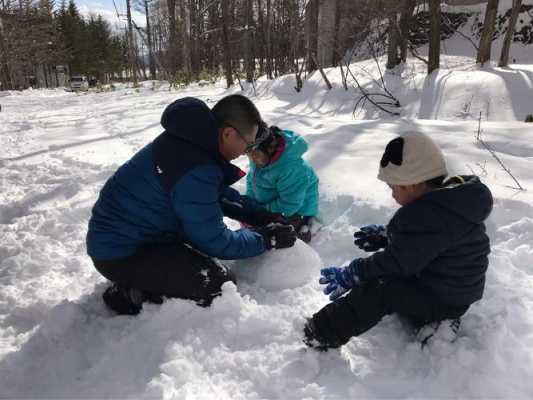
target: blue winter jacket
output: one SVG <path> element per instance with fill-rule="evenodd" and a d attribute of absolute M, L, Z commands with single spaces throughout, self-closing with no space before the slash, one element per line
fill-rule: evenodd
<path fill-rule="evenodd" d="M 285 141 L 285 148 L 280 158 L 265 167 L 259 168 L 254 162 L 250 160 L 250 169 L 247 175 L 247 187 L 246 194 L 264 206 L 270 211 L 282 213 L 287 216 L 297 214 L 303 216 L 316 216 L 318 212 L 319 195 L 318 190 L 319 180 L 312 168 L 302 157 L 309 147 L 303 138 L 291 131 L 278 131 Z"/>
<path fill-rule="evenodd" d="M 437 299 L 446 304 L 468 305 L 480 299 L 483 293 L 490 246 L 484 223 L 492 209 L 493 201 L 489 190 L 476 176 L 464 176 L 450 180 L 454 183 L 428 193 L 399 209 L 388 224 L 387 229 L 389 244 L 384 250 L 360 261 L 358 269 L 361 280 L 395 276 L 402 277 L 417 276 L 424 287 Z"/>
<path fill-rule="evenodd" d="M 265 251 L 262 236 L 254 231 L 243 229 L 232 232 L 223 222 L 223 214 L 244 220 L 259 209 L 257 204 L 228 186 L 244 175 L 242 171 L 222 158 L 219 149 L 217 121 L 205 103 L 195 98 L 182 98 L 169 105 L 162 115 L 161 123 L 165 131 L 118 169 L 112 177 L 106 182 L 92 211 L 87 238 L 87 252 L 93 259 L 102 260 L 118 259 L 131 255 L 141 246 L 148 243 L 171 243 L 181 239 L 206 254 L 223 259 L 238 259 L 259 255 Z"/>

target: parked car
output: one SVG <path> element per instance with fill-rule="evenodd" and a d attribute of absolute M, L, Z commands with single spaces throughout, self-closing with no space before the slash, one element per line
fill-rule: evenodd
<path fill-rule="evenodd" d="M 82 75 L 75 75 L 71 77 L 70 82 L 70 87 L 72 91 L 87 91 L 89 88 L 89 84 L 86 76 Z"/>

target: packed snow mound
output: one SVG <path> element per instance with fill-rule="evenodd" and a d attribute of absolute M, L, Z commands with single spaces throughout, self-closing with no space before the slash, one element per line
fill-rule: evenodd
<path fill-rule="evenodd" d="M 270 291 L 277 291 L 285 289 L 292 289 L 306 284 L 318 277 L 319 271 L 323 264 L 321 259 L 315 250 L 299 239 L 292 248 L 282 249 L 267 252 L 260 256 L 252 258 L 236 261 L 231 267 L 235 274 L 238 280 L 242 280 Z"/>

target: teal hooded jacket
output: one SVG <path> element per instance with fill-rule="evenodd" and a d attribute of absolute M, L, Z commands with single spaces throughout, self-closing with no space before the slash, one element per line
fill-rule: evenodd
<path fill-rule="evenodd" d="M 285 147 L 280 157 L 275 161 L 259 169 L 256 164 L 250 160 L 250 167 L 247 177 L 247 187 L 246 194 L 260 203 L 271 212 L 279 212 L 286 216 L 297 214 L 303 216 L 316 216 L 318 212 L 318 201 L 319 197 L 318 188 L 319 180 L 311 166 L 301 157 L 308 149 L 308 145 L 302 137 L 291 131 L 284 130 L 280 132 L 285 142 Z"/>

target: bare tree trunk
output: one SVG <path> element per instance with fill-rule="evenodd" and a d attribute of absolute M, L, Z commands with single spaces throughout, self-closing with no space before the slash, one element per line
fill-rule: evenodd
<path fill-rule="evenodd" d="M 486 8 L 485 16 L 482 33 L 480 40 L 479 45 L 477 56 L 476 63 L 483 65 L 484 63 L 490 60 L 491 56 L 491 49 L 496 18 L 497 14 L 498 4 L 498 0 L 488 0 Z"/>
<path fill-rule="evenodd" d="M 266 71 L 268 79 L 273 79 L 273 74 L 272 76 L 273 68 L 272 52 L 271 35 L 271 14 L 272 16 L 271 7 L 271 0 L 266 0 L 266 22 L 265 33 L 266 31 L 265 37 L 266 59 Z"/>
<path fill-rule="evenodd" d="M 290 26 L 291 28 L 289 38 L 289 42 L 291 46 L 291 54 L 287 57 L 287 61 L 288 65 L 293 67 L 295 73 L 298 73 L 301 69 L 299 65 L 299 57 L 304 54 L 301 51 L 301 34 L 299 30 L 299 13 L 297 1 L 293 0 L 290 5 L 290 19 L 291 23 Z M 305 64 L 305 59 L 301 62 Z"/>
<path fill-rule="evenodd" d="M 335 14 L 334 25 L 333 46 L 333 50 L 331 62 L 331 66 L 337 66 L 339 59 L 338 54 L 343 52 L 339 48 L 339 33 L 341 5 L 342 2 L 338 0 L 335 0 Z"/>
<path fill-rule="evenodd" d="M 408 45 L 409 39 L 409 35 L 412 22 L 412 17 L 414 10 L 416 6 L 416 0 L 403 0 L 403 2 L 399 25 L 400 33 L 400 58 L 402 62 L 406 63 Z"/>
<path fill-rule="evenodd" d="M 191 62 L 190 39 L 190 18 L 189 16 L 190 10 L 185 0 L 181 0 L 179 4 L 180 8 L 180 21 L 182 45 L 181 50 L 183 69 L 183 71 L 187 79 L 189 79 L 191 74 Z"/>
<path fill-rule="evenodd" d="M 131 9 L 130 0 L 126 0 L 127 9 L 128 31 L 128 55 L 130 67 L 132 70 L 133 82 L 134 86 L 138 86 L 137 70 L 136 68 L 134 46 L 135 44 L 133 36 L 133 30 L 131 16 Z"/>
<path fill-rule="evenodd" d="M 51 82 L 49 82 L 49 78 L 47 74 L 47 65 L 45 64 L 41 64 L 42 75 L 44 79 L 44 88 L 50 88 L 51 86 Z"/>
<path fill-rule="evenodd" d="M 429 0 L 430 24 L 429 52 L 428 57 L 428 74 L 430 74 L 436 69 L 440 68 L 440 21 L 441 9 L 440 0 Z"/>
<path fill-rule="evenodd" d="M 315 58 L 315 62 L 318 66 L 319 72 L 320 70 L 321 75 L 327 86 L 328 90 L 332 90 L 332 86 L 330 82 L 322 68 L 319 62 Z M 312 55 L 313 57 L 315 56 L 313 55 Z"/>
<path fill-rule="evenodd" d="M 10 79 L 10 74 L 8 61 L 6 51 L 6 46 L 4 40 L 3 27 L 0 23 L 0 90 L 7 90 L 12 89 Z"/>
<path fill-rule="evenodd" d="M 336 32 L 338 28 L 335 24 L 335 18 L 337 11 L 337 0 L 319 0 L 318 25 L 318 32 L 319 36 L 318 49 L 318 55 L 317 60 L 319 65 L 323 68 L 332 66 L 334 59 L 335 40 Z"/>
<path fill-rule="evenodd" d="M 207 54 L 207 63 L 208 69 L 214 72 L 218 72 L 219 63 L 217 57 L 217 49 L 219 41 L 219 34 L 208 33 L 206 36 L 206 42 L 213 45 L 208 47 Z M 208 23 L 207 28 L 208 32 L 212 32 L 218 27 L 219 13 L 218 6 L 216 7 L 210 7 L 208 10 Z"/>
<path fill-rule="evenodd" d="M 204 30 L 204 21 L 203 14 L 200 14 L 204 7 L 204 1 L 202 0 L 189 1 L 190 6 L 189 31 L 190 52 L 191 66 L 191 72 L 193 77 L 198 77 L 199 72 L 204 66 L 202 65 L 203 57 L 201 57 L 199 45 L 201 34 Z"/>
<path fill-rule="evenodd" d="M 233 73 L 232 66 L 231 51 L 228 26 L 230 17 L 229 14 L 229 5 L 227 0 L 221 0 L 222 10 L 222 24 L 223 38 L 224 68 L 226 79 L 228 89 L 233 85 Z"/>
<path fill-rule="evenodd" d="M 276 0 L 270 2 L 272 11 L 271 9 L 269 20 L 269 31 L 268 35 L 269 49 L 271 64 L 272 76 L 275 80 L 279 75 L 280 67 L 278 55 L 279 53 L 281 44 L 277 42 L 277 27 L 275 18 L 278 11 L 274 11 Z"/>
<path fill-rule="evenodd" d="M 513 5 L 511 17 L 509 23 L 504 40 L 502 48 L 499 62 L 498 66 L 503 67 L 507 66 L 509 62 L 509 55 L 512 39 L 514 35 L 516 23 L 519 15 L 522 1 L 520 0 L 513 0 Z"/>
<path fill-rule="evenodd" d="M 152 31 L 149 13 L 149 0 L 144 0 L 144 5 L 146 20 L 146 25 L 147 41 L 149 60 L 149 65 L 150 79 L 156 79 L 156 68 L 155 64 L 153 48 Z"/>
<path fill-rule="evenodd" d="M 392 10 L 389 14 L 388 39 L 388 44 L 387 59 L 386 68 L 391 69 L 395 68 L 400 62 L 400 59 L 398 55 L 399 39 L 399 34 L 397 26 L 398 23 L 396 10 Z"/>
<path fill-rule="evenodd" d="M 137 69 L 142 77 L 143 81 L 148 79 L 146 72 L 146 65 L 144 57 L 140 57 L 139 54 L 144 54 L 144 44 L 141 40 L 141 45 L 139 46 L 136 39 L 136 50 L 137 50 L 135 55 Z"/>
<path fill-rule="evenodd" d="M 177 35 L 176 12 L 176 0 L 167 0 L 168 18 L 169 39 L 168 52 L 168 69 L 171 76 L 173 76 L 176 74 L 178 66 L 177 59 Z"/>
<path fill-rule="evenodd" d="M 265 70 L 265 42 L 264 21 L 262 0 L 257 0 L 257 12 L 258 16 L 257 23 L 258 21 L 257 28 L 257 39 L 256 48 L 258 49 L 257 53 L 257 57 L 259 62 L 259 75 L 263 75 Z"/>
<path fill-rule="evenodd" d="M 315 61 L 317 55 L 318 49 L 318 10 L 319 0 L 310 0 L 307 5 L 305 11 L 305 23 L 306 49 L 307 71 L 310 72 L 315 71 L 318 67 Z M 316 57 L 312 57 L 313 54 Z"/>
<path fill-rule="evenodd" d="M 251 83 L 253 82 L 255 66 L 255 61 L 253 57 L 252 51 L 253 37 L 252 33 L 253 19 L 253 0 L 246 0 L 246 20 L 245 43 L 245 59 L 246 81 Z"/>

